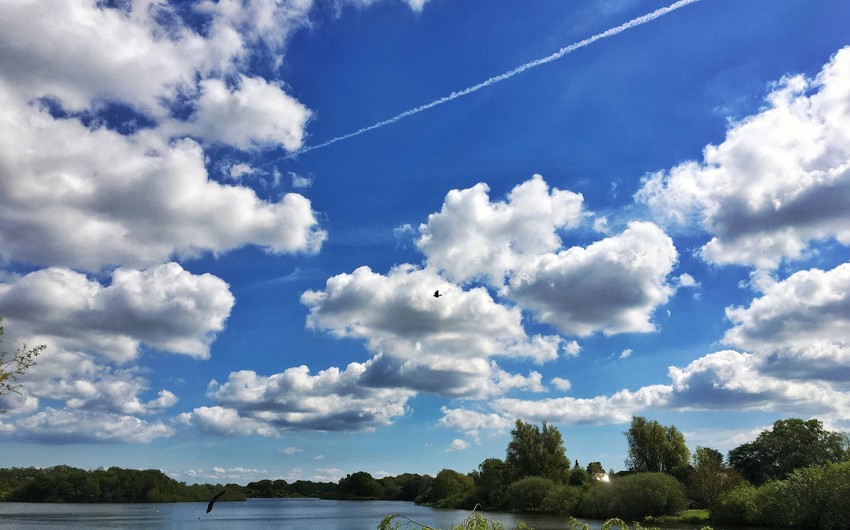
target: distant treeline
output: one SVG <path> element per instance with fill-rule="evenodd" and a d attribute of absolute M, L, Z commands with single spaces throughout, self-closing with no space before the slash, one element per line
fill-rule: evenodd
<path fill-rule="evenodd" d="M 226 488 L 227 494 L 220 500 L 245 500 L 241 486 L 234 484 L 196 484 L 190 485 L 174 480 L 158 470 L 136 470 L 114 467 L 89 471 L 68 466 L 62 465 L 41 469 L 31 467 L 25 468 L 0 469 L 0 501 L 37 502 L 104 503 L 172 502 L 189 501 L 207 501 L 215 494 Z"/>
<path fill-rule="evenodd" d="M 541 427 L 517 420 L 504 459 L 488 458 L 467 474 L 444 468 L 434 476 L 409 473 L 379 478 L 361 470 L 334 482 L 261 480 L 242 485 L 185 485 L 156 470 L 137 471 L 114 468 L 86 471 L 62 465 L 47 469 L 17 468 L 0 470 L 0 500 L 42 502 L 148 502 L 205 501 L 222 489 L 228 490 L 224 500 L 252 498 L 309 497 L 328 499 L 372 499 L 410 501 L 433 506 L 471 509 L 480 504 L 485 510 L 552 513 L 598 519 L 616 518 L 637 521 L 679 514 L 687 508 L 701 510 L 694 521 L 757 526 L 817 528 L 850 528 L 850 439 L 846 434 L 826 431 L 819 420 L 786 419 L 777 421 L 754 440 L 730 451 L 726 457 L 715 449 L 699 447 L 691 454 L 679 429 L 635 416 L 627 432 L 628 454 L 625 471 L 606 473 L 600 461 L 584 465 L 568 460 L 560 431 L 544 422 Z"/>

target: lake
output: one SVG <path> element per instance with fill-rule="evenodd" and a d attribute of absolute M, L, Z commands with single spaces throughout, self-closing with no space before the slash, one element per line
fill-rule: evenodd
<path fill-rule="evenodd" d="M 374 530 L 385 515 L 400 513 L 417 522 L 445 530 L 449 530 L 452 524 L 461 524 L 471 513 L 465 510 L 440 510 L 405 502 L 381 501 L 336 501 L 312 499 L 252 499 L 244 502 L 218 502 L 211 513 L 206 514 L 206 503 L 106 504 L 94 504 L 0 503 L 0 529 L 184 529 L 198 528 L 213 529 L 282 529 L 341 530 Z M 520 514 L 486 513 L 489 519 L 502 521 L 509 530 L 521 520 L 536 530 L 565 530 L 566 517 Z M 599 529 L 600 524 L 591 522 L 592 528 Z"/>

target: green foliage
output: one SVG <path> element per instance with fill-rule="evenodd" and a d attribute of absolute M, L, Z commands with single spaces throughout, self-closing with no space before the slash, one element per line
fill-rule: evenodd
<path fill-rule="evenodd" d="M 573 486 L 556 485 L 550 489 L 540 505 L 540 511 L 545 513 L 562 514 L 571 514 L 574 510 L 581 498 L 584 488 Z"/>
<path fill-rule="evenodd" d="M 510 479 L 514 481 L 529 476 L 540 476 L 562 484 L 567 481 L 570 468 L 570 463 L 566 455 L 560 430 L 543 422 L 541 427 L 517 420 L 514 428 L 511 432 L 512 438 L 507 447 L 505 461 Z"/>
<path fill-rule="evenodd" d="M 475 481 L 475 491 L 473 495 L 475 502 L 480 504 L 486 508 L 496 508 L 505 506 L 507 502 L 506 496 L 508 484 L 508 468 L 503 460 L 496 458 L 488 458 L 480 464 L 477 471 L 472 474 Z"/>
<path fill-rule="evenodd" d="M 346 476 L 339 481 L 337 492 L 341 498 L 368 499 L 376 499 L 382 496 L 383 491 L 383 487 L 371 474 L 361 471 Z"/>
<path fill-rule="evenodd" d="M 465 497 L 474 488 L 474 481 L 471 476 L 462 474 L 450 469 L 443 469 L 434 478 L 425 494 L 428 502 L 440 507 L 456 507 L 461 505 Z"/>
<path fill-rule="evenodd" d="M 654 420 L 648 420 L 643 417 L 637 416 L 632 418 L 629 430 L 625 433 L 628 444 L 628 457 L 626 463 L 630 471 L 641 472 L 662 472 L 681 477 L 687 470 L 690 453 L 685 443 L 684 436 L 675 426 L 665 427 Z"/>
<path fill-rule="evenodd" d="M 758 526 L 781 526 L 805 528 L 850 528 L 850 511 L 846 502 L 850 497 L 850 460 L 839 463 L 800 469 L 793 472 L 784 480 L 774 480 L 757 487 L 747 484 L 721 495 L 711 512 L 711 520 L 715 523 Z"/>
<path fill-rule="evenodd" d="M 693 456 L 693 468 L 689 474 L 686 483 L 687 492 L 693 506 L 704 508 L 711 508 L 721 494 L 732 489 L 743 482 L 743 477 L 737 472 L 724 464 L 722 454 L 714 449 L 698 447 Z"/>
<path fill-rule="evenodd" d="M 249 498 L 281 498 L 289 496 L 290 492 L 286 481 L 280 479 L 272 481 L 268 479 L 248 483 L 242 490 L 245 496 Z"/>
<path fill-rule="evenodd" d="M 751 524 L 757 519 L 758 509 L 756 503 L 757 488 L 748 483 L 744 483 L 720 495 L 711 510 L 711 518 L 712 522 L 720 524 L 738 524 L 742 525 Z"/>
<path fill-rule="evenodd" d="M 687 503 L 682 486 L 675 478 L 664 473 L 638 473 L 617 478 L 612 484 L 614 492 L 614 498 L 613 513 L 609 514 L 629 520 L 642 520 L 648 516 L 674 514 L 684 509 Z"/>
<path fill-rule="evenodd" d="M 819 420 L 814 419 L 806 421 L 792 418 L 775 422 L 772 429 L 761 432 L 755 441 L 741 445 L 729 452 L 729 461 L 731 466 L 736 469 L 750 482 L 757 485 L 762 484 L 770 480 L 785 479 L 796 469 L 839 462 L 848 458 L 847 438 L 840 434 L 825 430 Z"/>
<path fill-rule="evenodd" d="M 590 476 L 597 473 L 605 473 L 605 470 L 601 463 L 602 462 L 595 461 L 589 463 L 586 468 L 587 474 Z"/>
<path fill-rule="evenodd" d="M 509 508 L 515 511 L 539 511 L 543 502 L 556 482 L 546 478 L 537 476 L 529 476 L 514 482 L 508 487 Z"/>
<path fill-rule="evenodd" d="M 224 488 L 228 492 L 221 500 L 245 500 L 241 487 L 234 484 L 222 485 L 199 485 L 187 486 L 170 478 L 159 470 L 132 470 L 113 467 L 91 471 L 65 466 L 56 466 L 47 469 L 2 470 L 0 477 L 11 478 L 12 485 L 3 488 L 4 494 L 0 500 L 26 502 L 85 502 L 90 503 L 105 502 L 109 503 L 118 502 L 134 503 L 141 502 L 207 501 L 217 492 Z"/>
<path fill-rule="evenodd" d="M 24 345 L 10 354 L 7 352 L 0 350 L 0 395 L 11 393 L 20 393 L 18 379 L 30 368 L 36 364 L 35 358 L 46 349 L 46 345 L 42 345 L 29 349 Z M 2 317 L 0 317 L 0 343 L 2 343 L 2 337 L 4 333 L 4 328 L 2 325 Z M 0 410 L 0 414 L 5 413 L 5 410 Z"/>
<path fill-rule="evenodd" d="M 570 470 L 568 481 L 568 484 L 572 486 L 584 487 L 588 486 L 589 482 L 589 477 L 588 473 L 585 469 L 580 467 L 577 465 Z"/>
<path fill-rule="evenodd" d="M 615 492 L 612 484 L 602 483 L 598 482 L 591 485 L 581 498 L 575 510 L 576 515 L 582 516 L 595 519 L 602 519 L 609 516 L 614 513 L 615 497 Z"/>

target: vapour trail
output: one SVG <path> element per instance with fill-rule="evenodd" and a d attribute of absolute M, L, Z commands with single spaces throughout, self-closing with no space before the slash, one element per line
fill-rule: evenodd
<path fill-rule="evenodd" d="M 291 159 L 301 154 L 329 146 L 333 144 L 394 123 L 413 115 L 478 91 L 497 83 L 513 77 L 528 70 L 559 59 L 577 50 L 603 39 L 614 36 L 627 30 L 647 23 L 687 5 L 694 3 L 700 0 L 679 0 L 670 5 L 656 10 L 562 48 L 548 56 L 525 63 L 511 70 L 459 91 L 455 91 L 448 95 L 428 103 L 403 112 L 393 117 L 344 135 L 336 137 L 320 144 L 305 147 L 291 153 L 283 158 Z"/>

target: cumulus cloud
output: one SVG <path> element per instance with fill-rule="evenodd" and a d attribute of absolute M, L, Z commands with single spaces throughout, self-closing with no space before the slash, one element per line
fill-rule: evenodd
<path fill-rule="evenodd" d="M 206 359 L 215 334 L 222 329 L 234 303 L 234 298 L 225 282 L 211 274 L 196 275 L 189 273 L 176 263 L 169 263 L 142 270 L 119 268 L 113 272 L 111 284 L 106 286 L 80 273 L 57 267 L 40 270 L 19 277 L 13 276 L 0 283 L 0 305 L 17 337 L 34 337 L 31 343 L 46 343 L 51 349 L 91 351 L 120 364 L 138 358 L 141 343 L 161 350 Z"/>
<path fill-rule="evenodd" d="M 91 130 L 74 120 L 54 118 L 39 105 L 17 106 L 12 102 L 0 119 L 0 258 L 39 265 L 59 265 L 94 271 L 117 264 L 138 267 L 164 262 L 176 255 L 186 257 L 205 252 L 223 252 L 252 243 L 275 253 L 317 252 L 327 235 L 320 229 L 309 200 L 298 194 L 287 194 L 277 203 L 262 202 L 250 188 L 223 185 L 208 179 L 201 147 L 191 139 L 167 143 L 151 131 L 142 131 L 131 137 L 103 128 Z M 0 82 L 0 102 L 4 103 L 3 88 Z"/>
<path fill-rule="evenodd" d="M 450 409 L 446 407 L 442 407 L 443 417 L 437 422 L 439 427 L 449 428 L 466 433 L 468 435 L 478 439 L 482 431 L 494 433 L 504 433 L 511 429 L 513 425 L 513 420 L 503 415 L 492 412 L 488 413 L 467 409 L 460 408 Z"/>
<path fill-rule="evenodd" d="M 406 403 L 414 394 L 411 390 L 370 388 L 361 382 L 368 364 L 351 363 L 344 371 L 334 367 L 312 375 L 306 366 L 292 367 L 281 373 L 265 376 L 246 370 L 231 373 L 227 382 L 220 384 L 214 381 L 210 384 L 209 395 L 219 406 L 199 408 L 182 416 L 181 420 L 218 434 L 244 434 L 252 432 L 268 435 L 281 429 L 298 429 L 332 431 L 352 431 L 369 430 L 391 423 L 393 419 L 407 414 Z"/>
<path fill-rule="evenodd" d="M 351 274 L 341 274 L 329 279 L 323 291 L 306 291 L 300 300 L 309 308 L 308 327 L 330 331 L 334 336 L 364 339 L 370 350 L 380 354 L 370 364 L 364 378 L 368 384 L 379 387 L 399 386 L 451 395 L 486 395 L 490 393 L 503 393 L 516 387 L 541 392 L 540 373 L 532 372 L 527 376 L 507 373 L 488 358 L 496 356 L 526 358 L 541 362 L 557 358 L 562 340 L 555 336 L 527 336 L 522 326 L 521 311 L 498 303 L 481 287 L 465 290 L 447 282 L 432 269 L 404 265 L 393 268 L 387 276 L 376 273 L 367 267 L 358 268 Z M 443 294 L 438 298 L 431 294 L 438 290 Z"/>
<path fill-rule="evenodd" d="M 492 407 L 496 412 L 513 417 L 522 418 L 526 421 L 549 421 L 567 424 L 596 424 L 628 422 L 632 415 L 647 408 L 666 405 L 670 398 L 671 388 L 666 385 L 649 385 L 634 391 L 622 390 L 610 396 L 599 396 L 591 398 L 578 398 L 566 397 L 537 400 L 528 400 L 509 398 L 501 398 L 494 401 Z"/>
<path fill-rule="evenodd" d="M 424 355 L 435 355 L 472 359 L 501 355 L 530 358 L 540 362 L 557 358 L 560 338 L 542 336 L 528 337 L 523 329 L 521 311 L 497 303 L 484 288 L 463 289 L 447 282 L 432 269 L 420 269 L 411 265 L 401 265 L 392 269 L 388 275 L 379 274 L 364 266 L 349 274 L 341 274 L 328 279 L 324 291 L 306 291 L 300 299 L 309 308 L 308 327 L 328 330 L 337 336 L 365 339 L 370 349 L 406 359 L 417 358 Z M 431 295 L 438 290 L 443 294 L 438 298 Z"/>
<path fill-rule="evenodd" d="M 448 445 L 447 451 L 460 451 L 465 450 L 471 447 L 470 443 L 460 438 L 456 438 Z"/>
<path fill-rule="evenodd" d="M 796 272 L 785 280 L 759 283 L 764 290 L 761 296 L 753 300 L 749 307 L 728 307 L 725 313 L 734 326 L 724 334 L 723 343 L 755 353 L 759 357 L 761 370 L 788 378 L 812 378 L 845 382 L 850 375 L 850 269 L 849 262 L 828 271 L 814 269 Z"/>
<path fill-rule="evenodd" d="M 515 268 L 525 259 L 556 250 L 562 245 L 557 230 L 576 227 L 583 217 L 581 194 L 549 187 L 540 175 L 536 175 L 516 187 L 509 193 L 506 202 L 490 202 L 488 185 L 480 183 L 469 189 L 449 191 L 440 212 L 429 215 L 427 223 L 420 225 L 420 237 L 417 242 L 418 247 L 427 257 L 429 264 L 442 271 L 450 280 L 462 282 L 477 278 L 486 278 L 495 285 L 501 285 L 506 274 Z"/>
<path fill-rule="evenodd" d="M 12 427 L 5 433 L 15 439 L 43 442 L 82 443 L 104 443 L 109 442 L 148 443 L 158 438 L 173 436 L 173 428 L 161 422 L 152 423 L 133 416 L 99 411 L 78 410 L 74 411 L 56 409 L 48 407 L 38 413 L 13 421 L 6 425 Z"/>
<path fill-rule="evenodd" d="M 169 8 L 159 3 L 135 2 L 126 9 L 103 8 L 96 1 L 68 2 L 61 0 L 46 0 L 37 2 L 6 2 L 1 9 L 6 29 L 0 37 L 3 60 L 0 67 L 4 84 L 8 83 L 28 100 L 44 97 L 58 98 L 66 109 L 79 112 L 105 100 L 128 102 L 154 113 L 163 99 L 170 99 L 177 90 L 192 86 L 196 72 L 204 75 L 225 67 L 244 52 L 241 40 L 235 32 L 218 25 L 206 39 L 184 26 L 174 26 L 165 32 L 156 19 L 167 15 Z"/>
<path fill-rule="evenodd" d="M 197 407 L 190 413 L 181 413 L 177 418 L 180 422 L 195 426 L 201 433 L 223 436 L 249 435 L 254 434 L 269 437 L 279 437 L 277 430 L 264 422 L 240 416 L 237 411 L 219 406 L 209 407 Z"/>
<path fill-rule="evenodd" d="M 802 257 L 812 242 L 833 238 L 844 244 L 850 244 L 850 141 L 846 125 L 850 118 L 850 86 L 845 82 L 850 74 L 850 47 L 838 52 L 813 80 L 800 75 L 783 78 L 770 92 L 765 110 L 733 125 L 719 146 L 706 146 L 702 162 L 688 162 L 646 178 L 636 197 L 650 207 L 659 218 L 671 222 L 697 223 L 713 237 L 701 250 L 702 257 L 711 263 L 748 265 L 769 269 L 776 268 L 782 260 Z"/>
<path fill-rule="evenodd" d="M 289 151 L 294 151 L 302 146 L 304 128 L 311 114 L 307 108 L 286 93 L 277 85 L 261 78 L 240 75 L 235 87 L 228 87 L 223 80 L 209 79 L 199 82 L 200 95 L 197 100 L 195 113 L 186 121 L 171 121 L 168 128 L 172 135 L 179 133 L 188 134 L 208 142 L 220 142 L 246 150 L 280 145 Z"/>
<path fill-rule="evenodd" d="M 586 248 L 574 247 L 556 254 L 546 254 L 524 264 L 511 276 L 509 296 L 531 310 L 540 321 L 555 325 L 559 330 L 570 335 L 587 336 L 595 332 L 602 332 L 608 335 L 627 332 L 647 332 L 655 329 L 650 319 L 653 311 L 660 305 L 666 303 L 675 290 L 667 278 L 677 261 L 677 253 L 672 241 L 662 230 L 652 223 L 632 222 L 623 233 L 593 243 Z"/>
<path fill-rule="evenodd" d="M 704 409 L 721 409 L 726 408 L 780 411 L 828 418 L 833 417 L 845 417 L 850 411 L 850 394 L 834 384 L 821 380 L 790 380 L 765 373 L 761 368 L 761 358 L 753 354 L 726 350 L 707 355 L 694 361 L 684 368 L 671 367 L 669 373 L 672 380 L 675 398 L 670 404 L 681 408 Z"/>
<path fill-rule="evenodd" d="M 567 379 L 562 378 L 558 377 L 554 377 L 551 381 L 552 385 L 556 388 L 561 391 L 569 391 L 572 387 L 572 383 Z"/>

